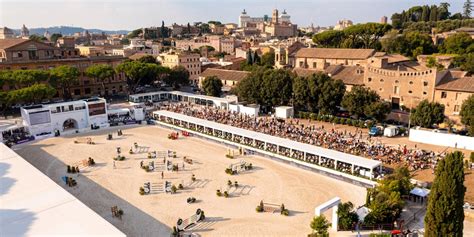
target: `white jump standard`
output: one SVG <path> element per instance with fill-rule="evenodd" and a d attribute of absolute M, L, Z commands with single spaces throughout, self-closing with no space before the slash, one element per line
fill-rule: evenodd
<path fill-rule="evenodd" d="M 382 170 L 381 162 L 337 151 L 295 141 L 235 127 L 168 111 L 161 110 L 153 112 L 156 123 L 164 126 L 186 131 L 220 142 L 239 147 L 240 146 L 256 152 L 300 165 L 318 170 L 368 186 L 373 186 L 377 183 L 372 179 L 378 178 L 377 173 Z"/>

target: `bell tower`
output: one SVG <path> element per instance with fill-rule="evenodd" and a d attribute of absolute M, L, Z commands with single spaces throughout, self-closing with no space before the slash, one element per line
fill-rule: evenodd
<path fill-rule="evenodd" d="M 276 9 L 274 9 L 272 13 L 272 22 L 274 25 L 278 25 L 279 21 L 279 19 L 278 10 Z"/>

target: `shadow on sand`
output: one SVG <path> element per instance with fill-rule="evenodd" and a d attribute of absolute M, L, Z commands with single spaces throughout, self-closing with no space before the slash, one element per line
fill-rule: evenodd
<path fill-rule="evenodd" d="M 42 172 L 86 205 L 124 233 L 128 236 L 170 236 L 171 228 L 143 211 L 139 208 L 111 192 L 86 176 L 80 175 L 77 177 L 74 176 L 78 183 L 77 188 L 72 189 L 65 186 L 60 177 L 55 177 L 53 171 L 39 169 Z M 30 144 L 29 147 L 35 147 L 36 155 L 39 157 L 49 157 L 54 160 L 54 167 L 66 167 L 66 164 L 54 156 L 43 150 L 44 145 L 38 144 Z M 121 220 L 112 217 L 111 210 L 111 206 L 116 206 L 123 210 L 124 214 Z M 60 175 L 66 175 L 66 169 L 64 169 L 64 174 Z M 31 162 L 27 158 L 27 162 Z"/>

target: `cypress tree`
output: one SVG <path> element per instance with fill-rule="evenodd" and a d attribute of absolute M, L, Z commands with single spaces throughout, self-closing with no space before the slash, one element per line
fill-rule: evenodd
<path fill-rule="evenodd" d="M 432 5 L 431 7 L 430 14 L 430 21 L 434 22 L 437 21 L 438 17 L 438 9 L 436 5 Z"/>
<path fill-rule="evenodd" d="M 458 237 L 463 237 L 463 225 L 464 217 L 463 202 L 466 189 L 464 185 L 464 178 L 463 155 L 461 152 L 457 151 L 452 153 L 447 154 L 446 158 L 440 161 L 436 169 L 435 175 L 436 175 L 429 198 L 426 216 L 425 217 L 425 228 L 427 237 L 448 236 Z"/>
<path fill-rule="evenodd" d="M 261 61 L 259 56 L 257 52 L 255 50 L 253 58 L 253 63 L 256 64 L 260 64 L 260 60 Z"/>
<path fill-rule="evenodd" d="M 253 65 L 253 61 L 252 52 L 250 48 L 247 53 L 247 64 L 249 65 Z"/>

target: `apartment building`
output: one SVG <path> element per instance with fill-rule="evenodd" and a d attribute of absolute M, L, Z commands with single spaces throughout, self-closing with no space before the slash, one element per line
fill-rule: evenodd
<path fill-rule="evenodd" d="M 213 68 L 209 68 L 202 72 L 202 73 L 199 77 L 199 87 L 203 86 L 202 85 L 202 81 L 206 78 L 209 77 L 214 76 L 220 79 L 223 85 L 222 91 L 228 91 L 232 88 L 236 86 L 238 82 L 242 80 L 247 77 L 250 73 L 246 71 L 242 71 L 230 70 Z"/>
<path fill-rule="evenodd" d="M 201 63 L 199 54 L 184 51 L 182 52 L 171 52 L 162 54 L 157 58 L 161 61 L 162 65 L 167 67 L 172 68 L 179 66 L 183 66 L 187 70 L 188 70 L 191 82 L 196 85 L 198 84 L 199 75 L 201 74 Z"/>
<path fill-rule="evenodd" d="M 295 57 L 295 68 L 303 68 L 321 70 L 330 65 L 348 65 L 352 66 L 359 65 L 364 65 L 371 56 L 375 55 L 376 51 L 373 49 L 352 49 L 330 48 L 301 48 L 296 52 Z"/>
<path fill-rule="evenodd" d="M 80 74 L 78 83 L 71 88 L 72 97 L 82 97 L 98 95 L 108 95 L 126 93 L 126 78 L 121 73 L 115 75 L 106 82 L 105 90 L 103 90 L 100 82 L 93 78 L 90 78 L 85 75 L 85 71 L 89 66 L 97 64 L 107 64 L 115 67 L 122 62 L 125 58 L 121 56 L 97 57 L 81 57 L 78 49 L 63 48 L 51 46 L 51 45 L 31 40 L 19 39 L 6 39 L 0 41 L 0 70 L 22 70 L 33 69 L 48 70 L 59 66 L 66 65 L 78 68 Z M 7 91 L 13 89 L 8 84 L 4 84 L 1 91 Z M 58 89 L 57 97 L 62 96 L 62 90 Z"/>

